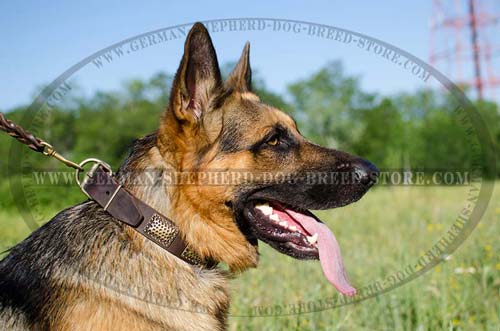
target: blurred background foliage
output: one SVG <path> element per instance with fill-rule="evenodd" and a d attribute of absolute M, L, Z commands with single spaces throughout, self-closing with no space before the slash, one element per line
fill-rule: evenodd
<path fill-rule="evenodd" d="M 446 90 L 420 90 L 415 92 L 384 96 L 363 91 L 359 77 L 347 76 L 340 61 L 333 61 L 308 77 L 288 84 L 287 93 L 281 95 L 268 88 L 258 72 L 254 72 L 254 89 L 263 101 L 281 109 L 295 117 L 301 132 L 316 143 L 354 153 L 370 160 L 382 169 L 468 169 L 471 165 L 471 142 L 459 120 L 453 112 L 457 105 Z M 128 80 L 119 91 L 99 91 L 90 96 L 84 97 L 77 87 L 72 89 L 65 99 L 52 110 L 48 116 L 41 116 L 43 127 L 35 133 L 55 146 L 59 152 L 75 160 L 81 160 L 88 157 L 97 157 L 107 161 L 116 169 L 125 157 L 133 140 L 154 131 L 158 127 L 160 115 L 167 105 L 173 74 L 158 73 L 146 80 Z M 0 184 L 0 207 L 5 208 L 12 206 L 7 176 L 20 176 L 24 170 L 20 167 L 12 168 L 7 175 L 7 162 L 12 139 L 0 134 L 0 168 L 2 172 Z M 476 101 L 475 106 L 488 126 L 493 140 L 497 144 L 500 139 L 500 117 L 497 104 L 487 101 Z M 30 153 L 28 157 L 38 170 L 62 168 L 56 161 Z M 20 121 L 27 106 L 14 109 L 4 109 L 10 119 Z M 222 66 L 223 76 L 227 76 L 235 63 L 228 63 Z M 500 175 L 500 169 L 487 169 L 488 176 L 492 178 Z M 50 191 L 44 199 L 48 204 L 53 200 Z M 63 198 L 59 205 L 67 205 Z"/>

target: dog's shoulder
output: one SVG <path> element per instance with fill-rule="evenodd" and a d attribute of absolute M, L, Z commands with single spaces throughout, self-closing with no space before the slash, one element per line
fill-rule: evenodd
<path fill-rule="evenodd" d="M 33 328 L 50 329 L 49 323 L 64 323 L 75 318 L 70 312 L 80 309 L 97 309 L 108 313 L 139 310 L 141 314 L 149 315 L 153 310 L 157 313 L 149 318 L 159 324 L 170 325 L 172 314 L 185 309 L 193 322 L 202 325 L 206 322 L 196 310 L 206 311 L 221 323 L 228 308 L 228 290 L 224 273 L 216 269 L 200 269 L 188 265 L 141 237 L 134 236 L 133 231 L 114 219 L 93 201 L 88 201 L 62 211 L 20 243 L 11 249 L 9 253 L 0 263 L 0 324 L 12 325 L 11 330 Z M 197 284 L 197 291 L 193 291 L 192 284 Z"/>
<path fill-rule="evenodd" d="M 60 284 L 57 280 L 63 281 L 70 279 L 74 273 L 84 269 L 95 249 L 96 243 L 108 241 L 111 245 L 114 238 L 123 233 L 123 226 L 115 221 L 94 202 L 89 201 L 71 207 L 60 212 L 55 217 L 35 231 L 28 237 L 8 251 L 8 255 L 0 262 L 0 311 L 1 321 L 7 323 L 7 319 L 12 320 L 26 320 L 31 324 L 43 320 L 43 316 L 52 308 L 49 302 L 60 302 Z"/>

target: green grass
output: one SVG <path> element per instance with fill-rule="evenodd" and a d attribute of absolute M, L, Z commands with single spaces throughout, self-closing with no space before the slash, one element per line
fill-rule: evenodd
<path fill-rule="evenodd" d="M 30 234 L 30 230 L 26 224 L 24 223 L 22 218 L 19 214 L 12 210 L 7 211 L 0 211 L 0 252 L 2 252 L 20 241 L 24 238 Z M 0 255 L 1 258 L 5 255 Z"/>
<path fill-rule="evenodd" d="M 498 241 L 500 233 L 500 189 L 496 188 L 486 214 L 469 238 L 448 260 L 412 282 L 387 293 L 352 305 L 322 311 L 284 317 L 229 317 L 229 330 L 431 330 L 500 330 L 500 245 Z M 317 213 L 335 233 L 342 248 L 344 259 L 351 283 L 359 287 L 388 275 L 413 263 L 443 235 L 454 221 L 465 204 L 468 188 L 436 187 L 395 187 L 374 189 L 359 202 L 341 209 Z M 338 296 L 336 292 L 323 276 L 319 264 L 315 261 L 297 261 L 280 254 L 260 243 L 261 258 L 259 268 L 248 271 L 232 282 L 233 288 L 232 315 L 247 315 L 252 307 L 273 306 L 288 307 L 299 302 L 309 302 Z M 30 233 L 16 212 L 0 212 L 0 247 L 5 247 L 16 243 Z"/>

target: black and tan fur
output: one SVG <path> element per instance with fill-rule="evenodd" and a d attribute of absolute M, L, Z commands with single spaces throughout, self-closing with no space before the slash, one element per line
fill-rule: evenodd
<path fill-rule="evenodd" d="M 220 269 L 191 266 L 178 259 L 114 219 L 93 201 L 87 201 L 63 211 L 12 249 L 0 264 L 0 324 L 2 330 L 224 330 L 229 304 L 228 275 Z M 261 102 L 251 89 L 251 73 L 249 61 L 249 44 L 245 46 L 241 59 L 226 82 L 222 81 L 214 49 L 207 30 L 197 22 L 187 37 L 184 55 L 174 81 L 169 104 L 162 117 L 157 131 L 135 142 L 130 155 L 118 172 L 119 178 L 130 172 L 155 171 L 159 174 L 171 171 L 241 170 L 266 171 L 280 170 L 298 174 L 306 172 L 339 169 L 348 172 L 377 172 L 369 163 L 345 153 L 320 147 L 309 142 L 299 134 L 295 122 L 286 114 Z M 133 194 L 175 222 L 186 240 L 200 256 L 227 264 L 232 272 L 239 272 L 258 265 L 257 239 L 263 239 L 244 216 L 245 204 L 252 199 L 274 199 L 302 208 L 323 209 L 341 206 L 359 199 L 372 183 L 363 183 L 347 187 L 313 186 L 288 184 L 268 185 L 247 183 L 239 185 L 163 185 L 161 180 L 152 185 L 127 187 Z M 287 250 L 276 243 L 269 243 L 284 253 L 300 258 L 310 258 Z"/>

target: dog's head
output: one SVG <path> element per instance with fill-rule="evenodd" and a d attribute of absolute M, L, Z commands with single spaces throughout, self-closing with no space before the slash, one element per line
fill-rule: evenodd
<path fill-rule="evenodd" d="M 294 120 L 282 111 L 261 102 L 258 96 L 252 92 L 249 56 L 250 48 L 248 42 L 235 68 L 226 81 L 222 81 L 216 54 L 208 32 L 202 24 L 196 23 L 187 37 L 183 57 L 173 83 L 169 106 L 162 119 L 158 137 L 160 151 L 178 171 L 193 171 L 202 179 L 229 174 L 224 182 L 207 182 L 196 185 L 189 184 L 178 186 L 173 194 L 178 217 L 182 218 L 188 241 L 193 240 L 201 253 L 225 262 L 235 269 L 242 269 L 255 263 L 257 240 L 262 240 L 283 253 L 300 259 L 319 258 L 318 247 L 315 241 L 314 226 L 304 224 L 300 217 L 314 217 L 306 209 L 323 209 L 340 207 L 360 199 L 373 184 L 378 170 L 369 162 L 341 151 L 321 147 L 306 140 L 300 133 Z M 189 221 L 190 217 L 196 215 L 196 221 Z M 192 233 L 199 231 L 197 236 Z"/>

